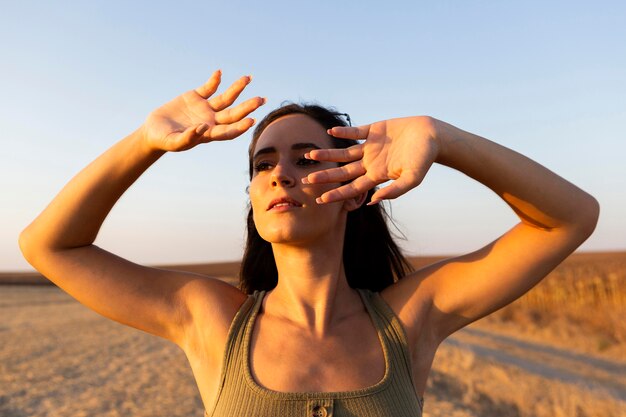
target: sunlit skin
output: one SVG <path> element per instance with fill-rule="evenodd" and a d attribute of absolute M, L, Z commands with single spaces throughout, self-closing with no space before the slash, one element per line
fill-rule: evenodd
<path fill-rule="evenodd" d="M 425 115 L 387 120 L 359 127 L 333 127 L 327 132 L 337 138 L 365 140 L 365 142 L 343 149 L 312 150 L 307 156 L 316 160 L 344 162 L 345 166 L 328 169 L 309 175 L 305 181 L 317 184 L 340 181 L 349 183 L 320 195 L 318 202 L 325 203 L 351 198 L 389 180 L 394 181 L 376 191 L 368 204 L 375 204 L 384 199 L 395 199 L 420 184 L 428 171 L 437 158 L 442 156 L 444 143 L 435 133 L 435 120 Z"/>
<path fill-rule="evenodd" d="M 278 244 L 285 243 L 292 245 L 315 245 L 315 241 L 332 234 L 331 240 L 337 238 L 342 239 L 343 234 L 336 229 L 342 229 L 346 214 L 340 202 L 324 205 L 317 204 L 315 200 L 323 193 L 335 188 L 337 184 L 306 185 L 300 180 L 313 172 L 338 166 L 336 163 L 315 161 L 304 157 L 305 153 L 316 148 L 329 148 L 331 144 L 330 140 L 323 127 L 307 116 L 298 114 L 283 117 L 275 121 L 266 128 L 260 136 L 253 153 L 253 175 L 250 185 L 250 198 L 253 209 L 255 224 L 261 236 L 267 241 Z M 287 211 L 267 210 L 268 203 L 279 197 L 290 197 L 302 203 L 302 207 L 293 207 Z M 266 153 L 272 147 L 274 152 Z M 292 149 L 294 145 L 301 149 Z"/>
<path fill-rule="evenodd" d="M 383 356 L 360 296 L 347 285 L 342 259 L 346 214 L 363 204 L 400 197 L 420 184 L 434 162 L 445 165 L 484 185 L 508 204 L 520 220 L 494 240 L 469 253 L 423 267 L 382 290 L 379 294 L 396 315 L 407 335 L 417 396 L 423 396 L 432 360 L 439 344 L 455 331 L 519 298 L 550 272 L 591 235 L 599 217 L 599 204 L 592 196 L 531 159 L 487 139 L 426 115 L 386 120 L 356 127 L 324 128 L 305 115 L 289 115 L 275 121 L 262 133 L 254 151 L 274 148 L 254 159 L 256 169 L 249 188 L 255 223 L 262 237 L 272 244 L 279 276 L 278 285 L 265 296 L 260 319 L 264 330 L 258 333 L 252 355 L 262 355 L 254 369 L 257 378 L 276 384 L 272 388 L 279 391 L 340 390 L 368 386 L 381 379 Z M 186 151 L 213 141 L 231 140 L 241 135 L 255 123 L 248 115 L 266 102 L 260 96 L 233 105 L 252 78 L 243 76 L 218 95 L 222 72 L 216 71 L 206 83 L 177 97 L 153 111 L 136 131 L 123 138 L 76 175 L 21 234 L 19 244 L 26 259 L 41 273 L 81 303 L 108 318 L 174 342 L 186 352 L 206 408 L 210 410 L 218 392 L 221 363 L 231 322 L 249 295 L 218 279 L 191 273 L 146 267 L 131 262 L 93 245 L 96 237 L 111 208 L 125 191 L 166 152 Z M 358 351 L 381 356 L 363 359 L 348 372 L 326 365 L 329 357 L 342 364 L 356 356 L 340 357 L 336 352 L 352 348 L 351 340 L 361 341 Z M 272 324 L 272 318 L 284 319 L 294 334 L 280 352 L 280 370 L 267 350 L 286 327 Z M 363 139 L 363 143 L 346 150 L 331 149 L 330 135 L 339 138 Z M 284 196 L 297 200 L 302 206 L 266 210 L 271 201 Z M 374 194 L 372 202 L 364 202 L 365 191 L 390 179 L 391 183 Z M 322 379 L 293 378 L 293 368 L 306 373 L 314 368 Z M 303 364 L 308 352 L 323 355 L 317 360 Z M 301 147 L 302 142 L 316 145 L 307 149 Z M 442 226 L 442 233 L 454 234 Z M 369 331 L 369 343 L 362 342 Z"/>
<path fill-rule="evenodd" d="M 303 156 L 314 148 L 330 148 L 331 142 L 330 137 L 322 126 L 310 117 L 300 114 L 292 114 L 272 122 L 259 137 L 253 153 L 253 175 L 249 190 L 256 228 L 264 239 L 271 243 L 279 273 L 278 286 L 268 294 L 266 300 L 282 300 L 278 302 L 267 301 L 269 312 L 276 316 L 287 317 L 294 323 L 321 337 L 332 324 L 332 318 L 339 319 L 347 312 L 358 310 L 362 303 L 358 295 L 347 284 L 342 262 L 343 245 L 347 213 L 363 203 L 365 195 L 358 195 L 354 198 L 327 204 L 317 204 L 316 199 L 322 194 L 338 187 L 340 183 L 304 184 L 301 180 L 313 172 L 336 167 L 338 163 L 314 161 Z M 303 205 L 279 210 L 266 210 L 273 200 L 284 197 L 292 198 Z"/>

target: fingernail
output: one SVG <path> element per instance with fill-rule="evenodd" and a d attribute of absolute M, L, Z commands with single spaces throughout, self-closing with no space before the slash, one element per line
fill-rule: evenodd
<path fill-rule="evenodd" d="M 302 183 L 305 184 L 310 184 L 310 183 L 307 177 L 303 177 L 301 180 Z"/>
<path fill-rule="evenodd" d="M 310 154 L 309 152 L 308 152 L 304 154 L 304 158 L 307 159 L 311 159 Z"/>
<path fill-rule="evenodd" d="M 260 104 L 265 104 L 267 102 L 267 98 L 265 97 L 262 98 L 262 103 Z"/>
<path fill-rule="evenodd" d="M 248 76 L 248 81 L 249 83 L 252 79 L 253 78 L 252 75 L 248 75 L 247 78 Z"/>
<path fill-rule="evenodd" d="M 374 205 L 380 202 L 380 200 L 373 200 L 371 201 L 365 205 L 369 206 Z"/>
<path fill-rule="evenodd" d="M 321 198 L 322 197 L 318 197 L 317 199 L 316 197 L 316 203 L 319 204 L 323 204 L 323 202 Z"/>

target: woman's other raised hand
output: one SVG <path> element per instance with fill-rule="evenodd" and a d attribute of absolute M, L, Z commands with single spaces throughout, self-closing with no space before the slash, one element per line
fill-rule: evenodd
<path fill-rule="evenodd" d="M 318 203 L 328 203 L 353 198 L 389 180 L 394 182 L 374 192 L 370 204 L 375 204 L 384 199 L 394 199 L 420 184 L 439 154 L 441 146 L 435 135 L 434 119 L 425 116 L 392 119 L 356 127 L 334 127 L 327 132 L 332 137 L 366 141 L 345 149 L 330 149 L 312 150 L 305 156 L 313 160 L 343 162 L 347 165 L 311 173 L 302 181 L 306 183 L 320 183 L 351 182 L 322 194 L 318 199 Z"/>
<path fill-rule="evenodd" d="M 237 80 L 223 93 L 215 95 L 221 81 L 221 71 L 217 70 L 211 76 L 207 82 L 198 88 L 188 91 L 153 111 L 147 118 L 142 127 L 142 131 L 145 142 L 150 149 L 175 152 L 188 150 L 199 144 L 219 140 L 230 140 L 240 135 L 249 129 L 255 122 L 254 118 L 245 117 L 255 110 L 266 102 L 265 98 L 255 97 L 233 107 L 232 105 L 251 80 L 251 76 L 244 76 Z"/>

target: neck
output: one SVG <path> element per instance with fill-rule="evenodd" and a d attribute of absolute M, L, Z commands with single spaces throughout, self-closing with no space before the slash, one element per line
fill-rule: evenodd
<path fill-rule="evenodd" d="M 343 233 L 339 238 L 335 236 L 328 236 L 322 242 L 304 247 L 284 244 L 272 244 L 273 251 L 278 272 L 278 285 L 268 293 L 263 307 L 266 313 L 288 321 L 317 337 L 328 335 L 334 325 L 352 314 L 363 309 L 362 302 L 356 290 L 349 287 L 345 274 L 342 258 L 343 246 Z"/>

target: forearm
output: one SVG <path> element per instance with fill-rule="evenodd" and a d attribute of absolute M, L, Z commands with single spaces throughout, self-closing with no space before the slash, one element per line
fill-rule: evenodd
<path fill-rule="evenodd" d="M 440 153 L 435 162 L 445 165 L 462 172 L 488 187 L 501 197 L 511 207 L 524 223 L 547 230 L 566 227 L 589 229 L 594 230 L 598 215 L 598 203 L 592 196 L 534 161 L 512 150 L 486 139 L 462 130 L 442 121 L 434 120 L 435 132 L 440 145 Z"/>
<path fill-rule="evenodd" d="M 25 252 L 30 248 L 50 250 L 60 250 L 74 248 L 92 244 L 104 220 L 115 203 L 146 169 L 162 156 L 165 152 L 151 150 L 143 143 L 140 128 L 114 145 L 76 175 L 61 191 L 44 210 L 20 235 L 20 245 Z"/>

